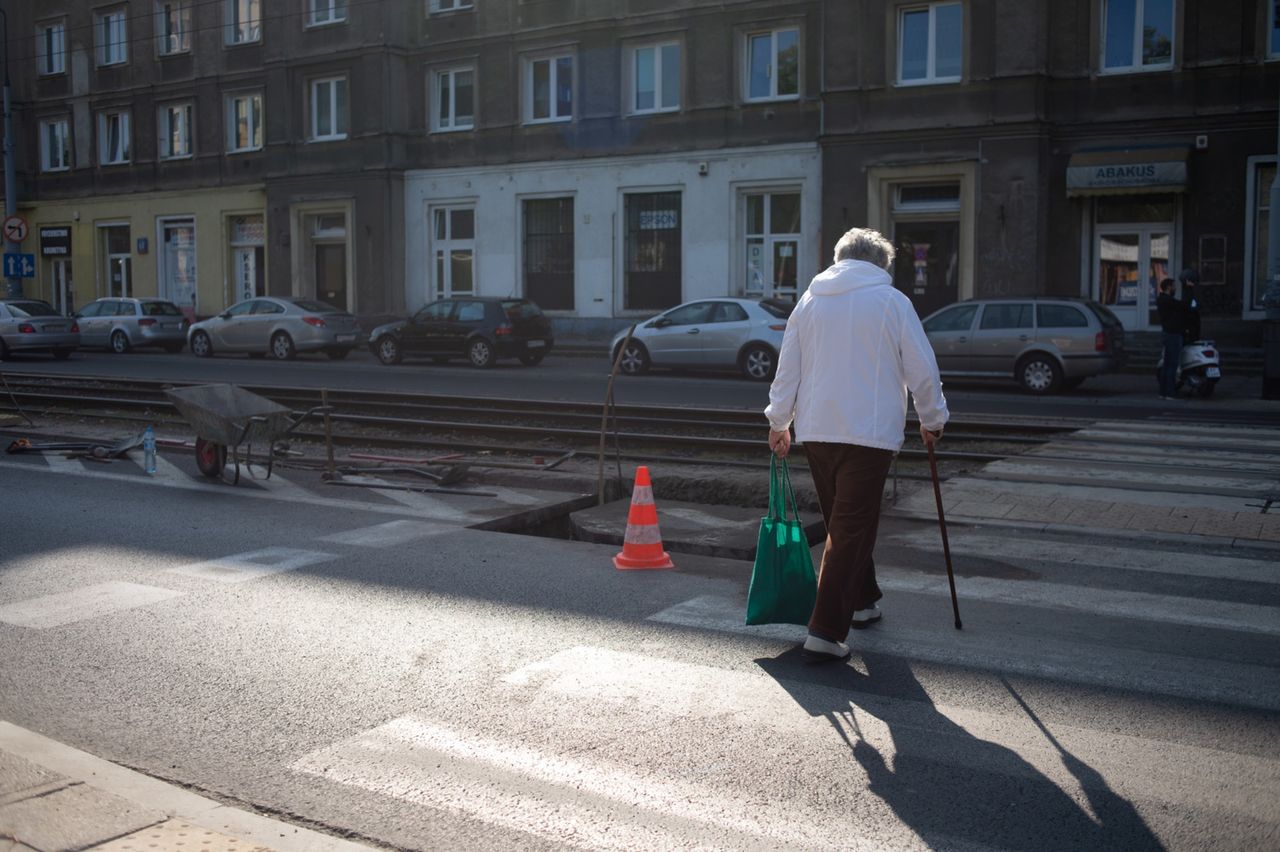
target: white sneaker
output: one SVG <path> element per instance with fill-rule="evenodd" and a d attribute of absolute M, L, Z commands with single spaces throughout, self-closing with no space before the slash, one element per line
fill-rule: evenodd
<path fill-rule="evenodd" d="M 824 660 L 843 660 L 849 657 L 851 653 L 849 646 L 842 642 L 831 642 L 809 634 L 804 642 L 803 649 L 806 655 Z"/>
<path fill-rule="evenodd" d="M 863 629 L 880 620 L 882 616 L 881 612 L 874 603 L 871 607 L 857 611 L 852 615 L 851 627 L 855 629 Z"/>

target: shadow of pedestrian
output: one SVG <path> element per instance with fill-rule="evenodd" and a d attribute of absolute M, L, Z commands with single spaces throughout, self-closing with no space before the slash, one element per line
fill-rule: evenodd
<path fill-rule="evenodd" d="M 906 660 L 877 655 L 863 655 L 868 674 L 863 675 L 851 666 L 809 666 L 795 649 L 776 657 L 755 660 L 810 715 L 824 717 L 867 775 L 867 787 L 932 848 L 987 847 L 1054 852 L 1069 850 L 1121 850 L 1139 852 L 1165 849 L 1131 803 L 1113 791 L 1101 774 L 1066 750 L 1007 681 L 1003 683 L 1059 755 L 1063 766 L 1083 790 L 1087 807 L 1012 749 L 977 737 L 936 709 Z"/>

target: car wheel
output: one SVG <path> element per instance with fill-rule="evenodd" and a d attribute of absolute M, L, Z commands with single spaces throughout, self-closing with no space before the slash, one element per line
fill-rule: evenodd
<path fill-rule="evenodd" d="M 770 348 L 760 345 L 751 345 L 743 352 L 740 358 L 740 366 L 746 378 L 757 381 L 769 380 L 773 375 L 776 368 L 776 357 Z"/>
<path fill-rule="evenodd" d="M 177 344 L 171 344 L 164 347 L 166 351 L 172 354 L 176 354 L 182 352 L 184 348 L 184 344 L 179 343 Z"/>
<path fill-rule="evenodd" d="M 197 467 L 204 476 L 211 478 L 220 478 L 226 462 L 226 446 L 197 437 L 195 451 Z"/>
<path fill-rule="evenodd" d="M 527 353 L 519 356 L 519 360 L 526 366 L 535 366 L 541 363 L 545 357 L 545 353 L 538 352 L 536 353 Z"/>
<path fill-rule="evenodd" d="M 387 335 L 382 337 L 377 341 L 376 348 L 376 354 L 380 362 L 385 365 L 394 365 L 400 363 L 402 358 L 401 349 L 396 338 Z"/>
<path fill-rule="evenodd" d="M 117 330 L 111 334 L 109 342 L 110 350 L 116 354 L 125 354 L 131 351 L 131 345 L 127 336 L 123 331 Z"/>
<path fill-rule="evenodd" d="M 191 336 L 190 344 L 192 353 L 198 357 L 209 357 L 212 353 L 212 348 L 211 341 L 207 333 L 200 331 Z"/>
<path fill-rule="evenodd" d="M 468 357 L 472 365 L 482 369 L 492 367 L 494 363 L 494 353 L 492 345 L 487 341 L 478 337 L 469 343 L 467 350 Z"/>
<path fill-rule="evenodd" d="M 343 360 L 348 356 L 351 350 L 347 348 L 334 348 L 326 350 L 326 355 L 332 360 Z"/>
<path fill-rule="evenodd" d="M 1049 356 L 1042 354 L 1034 354 L 1025 357 L 1018 363 L 1016 375 L 1019 382 L 1025 390 L 1035 394 L 1047 394 L 1056 391 L 1062 383 L 1062 373 L 1056 362 Z"/>
<path fill-rule="evenodd" d="M 278 332 L 271 338 L 270 347 L 271 354 L 279 360 L 292 360 L 296 355 L 296 349 L 290 336 L 284 332 Z"/>
<path fill-rule="evenodd" d="M 53 357 L 58 360 L 68 360 L 73 350 L 69 349 L 59 349 L 53 351 Z"/>
<path fill-rule="evenodd" d="M 634 340 L 628 343 L 619 360 L 619 370 L 623 373 L 629 375 L 641 375 L 648 371 L 650 364 L 650 358 L 644 345 Z"/>

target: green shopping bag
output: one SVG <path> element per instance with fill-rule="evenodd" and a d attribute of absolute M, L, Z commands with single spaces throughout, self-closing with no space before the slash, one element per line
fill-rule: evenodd
<path fill-rule="evenodd" d="M 790 481 L 787 462 L 776 455 L 772 457 L 769 514 L 761 520 L 756 554 L 748 596 L 746 625 L 777 623 L 808 625 L 817 594 L 817 582 L 809 546 Z"/>

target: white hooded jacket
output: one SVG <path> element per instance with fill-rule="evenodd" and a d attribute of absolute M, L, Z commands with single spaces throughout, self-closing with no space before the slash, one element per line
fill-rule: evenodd
<path fill-rule="evenodd" d="M 927 429 L 940 429 L 949 419 L 934 353 L 909 298 L 894 288 L 890 274 L 872 263 L 843 259 L 815 277 L 788 320 L 766 414 L 774 431 L 786 430 L 794 419 L 797 441 L 845 443 L 896 451 L 903 445 L 908 389 L 914 397 L 917 414 Z"/>

